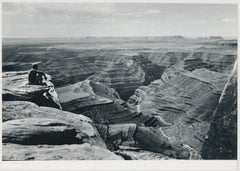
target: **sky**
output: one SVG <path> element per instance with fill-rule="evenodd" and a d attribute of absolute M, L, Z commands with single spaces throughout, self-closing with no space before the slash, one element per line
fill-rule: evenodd
<path fill-rule="evenodd" d="M 5 2 L 2 6 L 3 28 L 3 37 L 6 38 L 62 38 L 66 37 L 70 38 L 74 37 L 95 36 L 162 36 L 181 35 L 187 37 L 212 36 L 237 37 L 237 5 L 231 4 L 176 4 L 144 3 L 85 3 L 10 3 Z"/>

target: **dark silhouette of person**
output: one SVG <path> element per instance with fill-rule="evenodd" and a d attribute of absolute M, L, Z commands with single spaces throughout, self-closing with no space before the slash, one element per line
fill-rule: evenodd
<path fill-rule="evenodd" d="M 32 67 L 32 68 L 29 73 L 28 76 L 28 80 L 29 84 L 34 85 L 45 85 L 45 83 L 43 83 L 44 78 L 46 81 L 47 79 L 47 77 L 44 72 L 38 71 L 38 66 L 37 64 L 33 64 Z"/>

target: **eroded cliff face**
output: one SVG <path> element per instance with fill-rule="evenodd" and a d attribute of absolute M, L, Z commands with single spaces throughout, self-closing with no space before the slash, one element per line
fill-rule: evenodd
<path fill-rule="evenodd" d="M 216 109 L 213 114 L 213 119 L 210 128 L 203 146 L 202 153 L 203 157 L 207 159 L 237 159 L 237 62 L 236 62 L 231 76 L 224 89 L 220 98 L 219 103 Z"/>
<path fill-rule="evenodd" d="M 109 60 L 109 58 L 102 58 L 94 62 L 99 66 L 98 62 L 99 64 L 101 61 L 101 65 L 105 65 L 102 70 L 101 70 L 90 77 L 88 78 L 94 81 L 100 82 L 104 84 L 108 85 L 116 90 L 119 94 L 123 100 L 125 100 L 134 93 L 135 89 L 142 84 L 145 80 L 145 74 L 140 66 L 127 56 L 117 56 L 119 55 L 112 57 L 113 59 Z"/>
<path fill-rule="evenodd" d="M 212 121 L 213 113 L 219 104 L 219 99 L 222 93 L 230 75 L 230 69 L 233 65 L 234 60 L 232 58 L 230 63 L 227 59 L 223 60 L 219 59 L 219 62 L 213 63 L 212 61 L 209 69 L 209 65 L 203 64 L 203 60 L 185 58 L 184 60 L 177 63 L 166 69 L 161 78 L 161 79 L 154 81 L 147 86 L 142 86 L 136 90 L 135 94 L 128 100 L 128 104 L 144 114 L 160 117 L 162 121 L 170 125 L 161 129 L 172 141 L 185 143 L 189 145 L 197 151 L 201 152 L 203 143 L 204 143 Z M 231 99 L 236 99 L 236 97 L 232 97 Z M 225 56 L 225 58 L 229 58 L 229 56 Z"/>
<path fill-rule="evenodd" d="M 123 100 L 127 100 L 134 92 L 139 86 L 148 84 L 152 81 L 156 79 L 160 78 L 165 68 L 164 66 L 161 67 L 157 65 L 152 63 L 149 59 L 141 55 L 127 55 L 123 53 L 118 54 L 115 52 L 102 57 L 98 57 L 94 62 L 101 70 L 97 72 L 93 75 L 88 78 L 91 80 L 96 81 L 108 85 L 113 88 L 118 92 L 120 96 Z"/>
<path fill-rule="evenodd" d="M 101 83 L 87 80 L 67 86 L 60 88 L 55 89 L 58 93 L 61 104 L 64 110 L 70 111 L 77 114 L 83 114 L 91 118 L 95 123 L 100 124 L 108 125 L 109 124 L 132 123 L 139 124 L 143 124 L 147 126 L 154 126 L 158 125 L 161 126 L 165 126 L 168 124 L 164 122 L 159 117 L 145 114 L 137 112 L 134 108 L 129 107 L 120 97 L 117 91 L 107 85 Z"/>

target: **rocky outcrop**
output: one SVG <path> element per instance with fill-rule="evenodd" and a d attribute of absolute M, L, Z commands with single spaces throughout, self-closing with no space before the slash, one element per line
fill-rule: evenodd
<path fill-rule="evenodd" d="M 73 127 L 63 122 L 56 120 L 51 119 L 29 118 L 24 118 L 26 119 L 21 119 L 9 121 L 3 123 L 2 137 L 3 143 L 12 143 L 29 145 L 44 144 L 62 144 L 75 143 L 78 141 L 75 137 L 77 133 Z"/>
<path fill-rule="evenodd" d="M 213 115 L 213 120 L 211 124 L 210 129 L 206 137 L 206 141 L 205 141 L 203 146 L 202 153 L 203 158 L 208 159 L 237 159 L 237 61 L 231 76 L 231 77 L 225 87 L 224 91 L 223 91 L 217 107 Z"/>
<path fill-rule="evenodd" d="M 3 144 L 3 160 L 6 161 L 12 160 L 16 161 L 29 160 L 122 160 L 123 158 L 117 155 L 116 155 L 108 150 L 100 147 L 91 145 L 86 143 L 82 144 L 60 145 L 27 145 L 7 144 Z"/>
<path fill-rule="evenodd" d="M 71 111 L 73 112 L 78 110 L 78 112 L 81 108 L 94 106 L 113 103 L 113 100 L 99 96 L 96 94 L 95 93 L 90 85 L 90 80 L 85 80 L 85 81 L 77 83 L 67 86 L 61 88 L 57 88 L 57 90 L 56 90 L 59 96 L 61 104 L 64 110 Z"/>
<path fill-rule="evenodd" d="M 33 118 L 37 120 L 41 120 L 43 118 L 51 119 L 55 119 L 59 121 L 63 121 L 68 125 L 72 126 L 76 131 L 76 136 L 75 136 L 78 140 L 80 142 L 85 142 L 105 148 L 106 148 L 106 146 L 104 142 L 101 138 L 92 120 L 82 115 L 78 114 L 79 115 L 75 114 L 69 112 L 47 107 L 39 107 L 35 104 L 29 102 L 21 101 L 3 101 L 2 117 L 3 121 L 4 122 L 14 120 L 30 118 Z"/>
<path fill-rule="evenodd" d="M 112 150 L 110 151 L 118 150 L 121 145 L 132 146 L 136 145 L 135 144 L 135 141 L 133 136 L 136 130 L 137 125 L 133 123 L 128 123 L 130 124 L 121 124 L 103 125 L 101 124 L 97 125 L 98 130 L 102 138 L 103 138 L 107 145 L 108 149 Z"/>
<path fill-rule="evenodd" d="M 81 115 L 77 115 L 72 113 L 53 108 L 45 107 L 39 107 L 35 104 L 24 101 L 3 101 L 3 160 L 74 160 L 72 159 L 81 160 L 121 160 L 122 158 L 107 150 L 104 141 L 102 140 L 91 119 Z"/>
<path fill-rule="evenodd" d="M 64 110 L 70 111 L 78 114 L 82 114 L 86 116 L 91 118 L 95 123 L 110 123 L 111 117 L 109 117 L 110 114 L 114 115 L 116 113 L 122 113 L 128 110 L 122 106 L 124 102 L 120 98 L 117 92 L 113 89 L 106 85 L 88 80 L 74 84 L 73 85 L 67 86 L 61 88 L 57 88 L 56 91 L 58 92 L 60 100 Z"/>
<path fill-rule="evenodd" d="M 14 100 L 29 101 L 41 106 L 47 106 L 51 107 L 60 108 L 61 110 L 61 106 L 57 95 L 54 88 L 53 84 L 49 81 L 51 85 L 51 87 L 47 86 L 37 85 L 28 85 L 28 78 L 27 71 L 22 71 L 20 72 L 6 72 L 2 73 L 2 81 L 3 85 L 2 94 L 3 101 L 12 101 Z M 50 77 L 49 74 L 48 77 Z"/>

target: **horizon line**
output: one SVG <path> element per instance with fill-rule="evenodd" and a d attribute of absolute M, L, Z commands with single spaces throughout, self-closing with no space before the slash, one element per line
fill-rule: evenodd
<path fill-rule="evenodd" d="M 181 38 L 179 37 L 186 38 L 207 38 L 214 37 L 231 38 L 238 38 L 237 34 L 236 36 L 230 36 L 214 35 L 207 35 L 191 36 L 175 35 L 162 35 L 160 36 L 84 36 L 70 37 L 72 36 L 66 37 L 2 37 L 2 39 L 56 39 L 67 38 L 71 39 L 78 38 L 142 38 L 146 37 L 151 38 L 156 38 L 173 37 L 177 37 Z"/>

